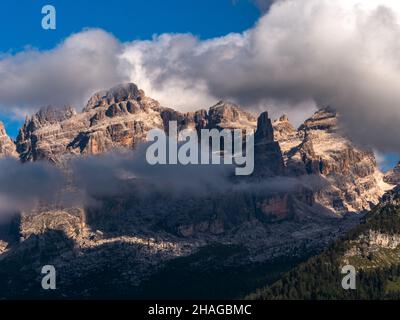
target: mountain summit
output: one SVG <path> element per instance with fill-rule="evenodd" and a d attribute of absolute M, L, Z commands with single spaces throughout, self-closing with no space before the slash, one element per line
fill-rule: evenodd
<path fill-rule="evenodd" d="M 338 115 L 332 108 L 328 107 L 319 110 L 302 124 L 298 130 L 294 130 L 287 117 L 282 117 L 273 123 L 276 138 L 279 142 L 284 158 L 287 171 L 289 176 L 300 176 L 313 174 L 323 176 L 327 183 L 325 187 L 316 196 L 316 201 L 332 212 L 343 214 L 347 212 L 358 212 L 371 209 L 372 206 L 378 203 L 380 198 L 385 192 L 393 187 L 383 181 L 383 175 L 378 168 L 374 154 L 371 150 L 361 148 L 355 144 L 347 137 L 341 134 L 338 125 L 339 120 Z"/>
<path fill-rule="evenodd" d="M 0 124 L 0 158 L 3 157 L 13 157 L 17 156 L 16 148 L 15 144 L 12 140 L 7 134 L 3 123 L 1 121 Z"/>
<path fill-rule="evenodd" d="M 394 185 L 399 185 L 400 183 L 400 161 L 396 166 L 385 174 L 384 179 L 385 182 Z"/>

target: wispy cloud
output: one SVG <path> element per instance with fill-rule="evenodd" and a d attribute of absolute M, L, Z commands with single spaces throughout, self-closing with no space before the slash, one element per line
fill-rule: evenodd
<path fill-rule="evenodd" d="M 12 214 L 26 210 L 30 210 L 41 203 L 51 203 L 57 200 L 61 195 L 62 190 L 66 186 L 66 182 L 64 174 L 50 163 L 44 162 L 31 163 L 24 165 L 17 160 L 12 158 L 0 159 L 0 217 L 5 214 Z"/>
<path fill-rule="evenodd" d="M 23 164 L 14 159 L 0 159 L 0 219 L 21 211 L 28 213 L 40 205 L 53 206 L 96 206 L 99 200 L 111 197 L 134 197 L 140 199 L 153 198 L 161 195 L 170 199 L 180 199 L 184 201 L 188 199 L 201 198 L 205 199 L 228 196 L 235 192 L 267 195 L 272 194 L 297 191 L 301 188 L 317 191 L 325 187 L 326 181 L 321 177 L 312 175 L 300 177 L 274 177 L 261 180 L 248 177 L 234 177 L 234 165 L 162 165 L 150 166 L 145 159 L 146 143 L 133 150 L 126 150 L 116 151 L 96 156 L 73 158 L 69 164 L 68 173 L 47 162 L 41 161 Z"/>

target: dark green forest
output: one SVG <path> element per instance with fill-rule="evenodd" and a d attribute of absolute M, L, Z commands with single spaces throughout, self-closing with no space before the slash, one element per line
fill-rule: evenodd
<path fill-rule="evenodd" d="M 360 235 L 367 234 L 370 230 L 392 235 L 400 234 L 400 208 L 391 204 L 377 207 L 364 217 L 360 225 L 346 234 L 346 236 L 339 240 L 327 250 L 319 255 L 311 258 L 306 262 L 299 265 L 287 273 L 272 285 L 262 288 L 247 296 L 248 299 L 292 299 L 299 300 L 320 299 L 324 300 L 329 299 L 361 300 L 394 299 L 400 299 L 400 264 L 393 257 L 400 258 L 400 248 L 378 252 L 380 259 L 378 264 L 373 264 L 373 268 L 366 268 L 363 259 L 352 261 L 357 272 L 356 283 L 358 287 L 354 290 L 344 290 L 341 285 L 344 275 L 341 274 L 341 269 L 344 265 L 343 260 L 345 252 L 355 245 L 359 245 L 355 241 Z M 374 254 L 369 254 L 364 260 L 374 262 Z"/>

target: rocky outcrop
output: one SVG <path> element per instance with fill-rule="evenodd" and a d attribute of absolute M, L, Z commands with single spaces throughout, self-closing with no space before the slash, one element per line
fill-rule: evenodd
<path fill-rule="evenodd" d="M 384 181 L 389 184 L 394 185 L 399 185 L 400 183 L 400 161 L 395 167 L 387 172 L 384 177 Z"/>
<path fill-rule="evenodd" d="M 1 121 L 0 124 L 0 158 L 3 157 L 15 157 L 17 156 L 16 147 L 15 143 L 12 140 L 7 134 L 3 123 Z"/>
<path fill-rule="evenodd" d="M 390 234 L 382 233 L 377 231 L 369 230 L 368 234 L 363 237 L 360 237 L 360 241 L 366 243 L 368 247 L 374 247 L 374 246 L 382 248 L 391 249 L 396 249 L 400 244 L 400 235 L 396 234 Z"/>
<path fill-rule="evenodd" d="M 66 150 L 65 145 L 74 137 L 77 132 L 85 127 L 84 121 L 74 121 L 77 114 L 74 108 L 70 106 L 59 108 L 49 106 L 42 109 L 31 117 L 27 117 L 23 126 L 20 130 L 16 141 L 18 154 L 23 162 L 41 160 L 48 160 L 56 162 L 58 157 L 65 153 Z"/>
<path fill-rule="evenodd" d="M 350 241 L 350 247 L 344 254 L 342 260 L 344 265 L 351 264 L 355 261 L 359 262 L 363 262 L 363 268 L 370 268 L 368 269 L 379 267 L 379 263 L 385 262 L 383 263 L 390 264 L 394 259 L 398 264 L 398 251 L 400 244 L 400 235 L 385 233 L 374 230 L 369 230 L 355 239 Z M 391 256 L 396 258 L 391 258 Z"/>
<path fill-rule="evenodd" d="M 283 159 L 279 143 L 274 140 L 274 129 L 266 111 L 259 116 L 257 123 L 257 129 L 255 133 L 254 141 L 255 145 L 254 146 L 255 168 L 254 175 L 261 177 L 267 177 L 283 175 L 285 171 Z"/>
<path fill-rule="evenodd" d="M 133 148 L 139 143 L 144 141 L 149 130 L 156 128 L 168 131 L 169 121 L 177 121 L 179 131 L 187 128 L 200 129 L 206 128 L 227 129 L 255 129 L 257 120 L 250 114 L 242 110 L 236 105 L 226 102 L 220 102 L 208 111 L 204 110 L 188 113 L 181 113 L 172 109 L 163 107 L 155 100 L 148 97 L 133 84 L 126 84 L 112 88 L 107 91 L 100 91 L 92 96 L 81 113 L 76 113 L 72 107 L 57 108 L 53 107 L 44 108 L 27 120 L 21 129 L 16 142 L 18 152 L 22 161 L 48 160 L 58 162 L 70 155 L 103 153 L 116 148 Z"/>
<path fill-rule="evenodd" d="M 372 151 L 363 149 L 353 143 L 341 134 L 338 128 L 338 114 L 331 108 L 327 107 L 320 110 L 304 122 L 296 132 L 288 122 L 287 117 L 283 117 L 274 123 L 275 135 L 280 144 L 287 169 L 288 175 L 318 175 L 327 180 L 326 187 L 316 194 L 316 202 L 336 213 L 357 212 L 370 209 L 390 187 L 383 180 L 383 176 L 377 167 L 376 161 Z"/>
<path fill-rule="evenodd" d="M 278 119 L 273 122 L 274 136 L 275 140 L 280 141 L 280 143 L 282 143 L 290 140 L 291 139 L 296 139 L 297 134 L 297 130 L 294 127 L 290 122 L 288 117 L 285 113 L 285 115 L 283 115 Z"/>
<path fill-rule="evenodd" d="M 215 128 L 222 130 L 223 129 L 232 129 L 253 130 L 257 127 L 257 119 L 251 114 L 241 109 L 238 105 L 228 102 L 220 101 L 215 105 L 211 107 L 208 113 L 207 119 L 207 123 L 206 128 L 212 129 Z"/>
<path fill-rule="evenodd" d="M 123 147 L 133 148 L 137 143 L 145 139 L 147 131 L 154 128 L 163 128 L 163 123 L 158 102 L 145 96 L 144 92 L 140 90 L 133 84 L 127 84 L 94 94 L 90 99 L 87 105 L 81 113 L 75 113 L 71 107 L 59 109 L 49 107 L 27 119 L 17 139 L 17 148 L 22 161 L 33 161 L 45 159 L 58 162 L 67 155 L 86 154 L 99 154 L 110 150 L 114 148 Z"/>

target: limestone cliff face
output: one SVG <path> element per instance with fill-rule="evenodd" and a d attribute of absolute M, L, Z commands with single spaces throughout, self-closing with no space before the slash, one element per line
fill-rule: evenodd
<path fill-rule="evenodd" d="M 391 170 L 390 170 L 385 174 L 384 179 L 385 182 L 392 185 L 399 185 L 400 183 L 400 162 Z"/>
<path fill-rule="evenodd" d="M 332 108 L 325 108 L 318 111 L 310 118 L 304 122 L 296 132 L 285 117 L 274 123 L 276 135 L 282 149 L 287 169 L 289 175 L 295 175 L 314 174 L 322 176 L 329 184 L 316 195 L 316 201 L 336 213 L 355 212 L 370 209 L 372 205 L 377 203 L 386 190 L 391 187 L 383 181 L 383 176 L 377 167 L 376 161 L 372 151 L 363 149 L 353 143 L 347 138 L 341 135 L 338 129 L 338 115 Z"/>
<path fill-rule="evenodd" d="M 278 119 L 273 122 L 273 124 L 274 136 L 275 140 L 282 142 L 290 140 L 291 138 L 296 139 L 297 134 L 297 130 L 294 127 L 290 122 L 288 116 L 285 114 Z"/>
<path fill-rule="evenodd" d="M 366 233 L 360 235 L 355 239 L 350 242 L 351 246 L 345 253 L 343 257 L 343 262 L 346 264 L 350 264 L 352 259 L 364 260 L 371 261 L 373 256 L 378 256 L 380 251 L 385 250 L 388 252 L 394 251 L 393 256 L 399 256 L 394 252 L 397 251 L 400 245 L 400 235 L 387 233 L 369 229 Z"/>
<path fill-rule="evenodd" d="M 5 157 L 16 157 L 17 155 L 15 143 L 12 140 L 7 134 L 5 130 L 4 125 L 1 121 L 0 124 L 0 158 Z"/>
<path fill-rule="evenodd" d="M 70 107 L 59 109 L 50 107 L 40 111 L 32 117 L 27 119 L 17 139 L 17 147 L 22 161 L 33 161 L 47 159 L 58 163 L 65 155 L 88 154 L 99 154 L 120 147 L 133 147 L 145 138 L 147 131 L 154 128 L 163 128 L 163 121 L 160 114 L 160 107 L 157 101 L 145 96 L 144 92 L 140 90 L 133 84 L 128 84 L 115 87 L 105 92 L 100 92 L 93 95 L 82 113 L 77 113 Z"/>
<path fill-rule="evenodd" d="M 54 108 L 49 106 L 42 109 L 31 117 L 27 118 L 23 126 L 20 130 L 16 142 L 18 152 L 22 161 L 50 160 L 55 162 L 58 156 L 64 154 L 66 150 L 65 146 L 75 135 L 75 133 L 84 128 L 85 124 L 81 121 L 75 121 L 71 120 L 76 116 L 76 110 L 71 106 L 67 106 L 60 108 Z"/>
<path fill-rule="evenodd" d="M 216 128 L 221 130 L 224 129 L 232 129 L 253 130 L 257 127 L 257 118 L 251 114 L 241 109 L 238 105 L 229 102 L 219 101 L 216 105 L 211 107 L 208 114 L 206 127 L 211 129 Z"/>
<path fill-rule="evenodd" d="M 284 175 L 285 171 L 283 159 L 279 143 L 274 140 L 274 129 L 266 111 L 259 116 L 254 139 L 255 143 L 254 155 L 255 159 L 255 170 L 254 174 L 261 177 L 281 176 Z"/>

